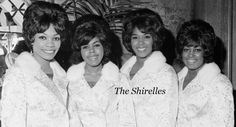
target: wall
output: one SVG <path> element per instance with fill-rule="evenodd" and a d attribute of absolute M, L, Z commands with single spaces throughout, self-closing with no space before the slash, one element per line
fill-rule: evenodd
<path fill-rule="evenodd" d="M 176 34 L 176 32 L 179 25 L 188 20 L 192 18 L 193 12 L 193 4 L 192 0 L 140 0 L 143 2 L 151 2 L 145 5 L 145 7 L 146 7 L 153 10 L 157 12 L 161 15 L 162 18 L 164 23 L 168 29 L 172 31 L 175 36 Z"/>
<path fill-rule="evenodd" d="M 231 15 L 233 16 L 232 19 L 232 26 L 231 24 L 232 31 L 232 35 L 231 33 L 232 37 L 232 80 L 234 87 L 235 91 L 236 89 L 236 1 L 234 0 L 230 0 L 232 1 L 232 5 L 233 5 L 231 10 L 233 14 Z"/>
<path fill-rule="evenodd" d="M 224 63 L 223 73 L 225 73 L 230 79 L 233 83 L 235 90 L 236 88 L 236 78 L 232 78 L 236 76 L 236 62 L 235 57 L 236 51 L 232 49 L 236 49 L 236 45 L 234 44 L 236 39 L 236 30 L 235 25 L 236 17 L 235 19 L 236 13 L 236 8 L 235 10 L 236 5 L 234 0 L 202 0 L 195 0 L 193 4 L 194 4 L 194 8 L 193 9 L 194 13 L 193 18 L 199 18 L 204 20 L 208 22 L 214 27 L 216 35 L 220 38 L 223 44 L 222 47 L 224 46 L 226 51 L 226 55 Z M 224 50 L 219 50 L 219 51 L 215 53 L 218 53 L 218 57 L 222 58 L 224 54 Z M 233 2 L 233 1 L 234 1 L 234 5 Z"/>

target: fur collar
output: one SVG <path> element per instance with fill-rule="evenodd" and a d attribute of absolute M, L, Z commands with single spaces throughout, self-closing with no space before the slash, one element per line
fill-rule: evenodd
<path fill-rule="evenodd" d="M 33 54 L 31 54 L 27 52 L 23 52 L 16 58 L 15 65 L 15 66 L 21 68 L 21 70 L 25 72 L 30 75 L 34 76 L 38 75 L 41 70 L 42 72 L 40 64 L 38 63 L 32 55 Z M 50 67 L 52 68 L 54 76 L 57 77 L 66 77 L 66 74 L 63 68 L 54 60 L 53 62 L 50 62 Z"/>
<path fill-rule="evenodd" d="M 162 69 L 162 68 L 166 63 L 165 64 L 166 60 L 166 59 L 163 54 L 159 51 L 154 51 L 149 58 L 147 58 L 146 62 L 145 60 L 143 67 L 139 70 L 145 70 L 145 72 L 149 73 L 149 72 L 153 73 L 151 72 L 157 72 Z M 121 72 L 127 75 L 129 75 L 130 72 L 132 68 L 136 61 L 136 56 L 133 56 L 122 66 L 121 71 Z"/>
<path fill-rule="evenodd" d="M 101 78 L 105 80 L 116 81 L 120 80 L 119 79 L 119 70 L 117 66 L 111 62 L 109 62 L 105 64 L 102 69 L 102 74 Z M 68 70 L 67 74 L 67 78 L 71 81 L 75 81 L 83 77 L 83 76 L 85 72 L 85 64 L 87 63 L 83 62 L 82 63 L 75 65 L 71 66 Z"/>
<path fill-rule="evenodd" d="M 196 77 L 194 78 L 197 78 L 201 81 L 199 82 L 210 83 L 218 74 L 222 73 L 220 71 L 220 69 L 213 61 L 212 63 L 204 64 L 202 68 L 199 71 Z M 178 74 L 179 79 L 181 79 L 185 78 L 186 74 L 187 76 L 188 68 L 185 66 Z"/>

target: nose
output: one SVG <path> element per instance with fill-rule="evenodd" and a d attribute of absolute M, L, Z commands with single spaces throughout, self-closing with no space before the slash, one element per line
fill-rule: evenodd
<path fill-rule="evenodd" d="M 142 37 L 138 37 L 138 43 L 142 45 L 144 42 L 144 38 Z"/>
<path fill-rule="evenodd" d="M 52 39 L 48 39 L 47 46 L 50 47 L 54 47 L 55 45 L 53 40 Z"/>
<path fill-rule="evenodd" d="M 193 49 L 191 49 L 190 51 L 189 49 L 188 55 L 191 57 L 195 55 L 195 53 Z"/>
<path fill-rule="evenodd" d="M 89 47 L 89 52 L 92 53 L 95 51 L 94 47 L 92 46 Z"/>

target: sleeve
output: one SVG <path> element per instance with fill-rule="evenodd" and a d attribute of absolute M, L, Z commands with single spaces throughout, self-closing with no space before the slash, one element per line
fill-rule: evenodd
<path fill-rule="evenodd" d="M 232 85 L 229 80 L 225 77 L 224 78 L 224 79 L 220 81 L 218 81 L 212 84 L 213 86 L 214 84 L 215 89 L 213 89 L 212 104 L 213 102 L 212 111 L 212 115 L 211 119 L 213 119 L 212 123 L 215 124 L 212 126 L 223 127 L 234 127 L 234 105 L 232 89 Z"/>
<path fill-rule="evenodd" d="M 81 121 L 79 117 L 77 104 L 76 103 L 73 98 L 73 96 L 69 88 L 68 106 L 68 108 L 70 119 L 70 127 L 83 127 Z"/>
<path fill-rule="evenodd" d="M 25 89 L 24 85 L 25 85 L 22 79 L 22 75 L 18 71 L 14 71 L 12 70 L 7 73 L 4 80 L 3 85 L 2 98 L 1 102 L 2 106 L 2 113 L 1 126 L 4 127 L 27 127 L 27 107 L 25 93 Z"/>
<path fill-rule="evenodd" d="M 161 127 L 174 127 L 176 123 L 177 114 L 178 102 L 178 85 L 177 76 L 173 69 L 169 68 L 170 69 L 167 69 L 162 72 L 155 77 L 153 77 L 153 83 L 157 84 L 158 88 L 158 92 L 160 92 L 160 94 L 156 96 L 151 97 L 148 101 L 147 105 L 150 107 L 149 110 L 156 118 L 156 125 L 158 125 Z"/>
<path fill-rule="evenodd" d="M 119 119 L 120 124 L 119 122 L 119 127 L 136 127 L 136 121 L 135 117 L 134 106 L 132 98 L 133 97 L 129 94 L 118 94 L 118 99 L 119 97 L 118 101 L 119 105 L 118 109 L 120 121 Z M 125 89 L 129 89 L 130 91 L 129 83 L 128 85 L 128 80 L 124 77 L 126 76 L 121 76 L 120 86 L 124 88 Z"/>

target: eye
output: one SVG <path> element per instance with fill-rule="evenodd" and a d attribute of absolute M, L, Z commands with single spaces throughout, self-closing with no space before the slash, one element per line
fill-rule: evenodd
<path fill-rule="evenodd" d="M 145 37 L 145 39 L 149 39 L 152 38 L 151 34 L 146 34 Z"/>
<path fill-rule="evenodd" d="M 138 36 L 134 35 L 130 37 L 132 38 L 130 39 L 134 40 L 138 39 Z"/>
<path fill-rule="evenodd" d="M 198 48 L 194 49 L 194 52 L 202 52 L 202 49 L 201 48 Z"/>
<path fill-rule="evenodd" d="M 61 40 L 60 37 L 54 37 L 55 42 L 56 41 L 60 41 Z"/>
<path fill-rule="evenodd" d="M 42 40 L 46 40 L 47 39 L 46 36 L 40 35 L 42 36 L 37 37 Z"/>
<path fill-rule="evenodd" d="M 185 47 L 183 48 L 183 52 L 187 52 L 191 49 Z"/>
<path fill-rule="evenodd" d="M 96 43 L 95 42 L 94 47 L 100 47 L 102 45 L 100 43 Z"/>
<path fill-rule="evenodd" d="M 88 45 L 87 45 L 80 46 L 82 47 L 80 48 L 84 50 L 89 48 L 89 46 Z"/>

